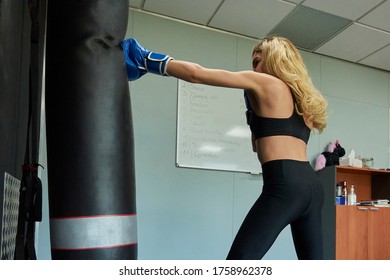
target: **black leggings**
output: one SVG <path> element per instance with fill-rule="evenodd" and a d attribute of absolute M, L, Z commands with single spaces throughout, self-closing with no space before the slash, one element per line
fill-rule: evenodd
<path fill-rule="evenodd" d="M 261 194 L 248 213 L 236 236 L 229 253 L 226 259 L 242 259 L 246 260 L 253 259 L 261 259 L 267 252 L 283 229 L 290 224 L 295 248 L 298 259 L 307 260 L 314 260 L 323 259 L 322 222 L 321 214 L 324 197 L 321 183 L 309 162 L 290 160 L 276 160 L 265 163 L 262 167 L 264 186 Z"/>

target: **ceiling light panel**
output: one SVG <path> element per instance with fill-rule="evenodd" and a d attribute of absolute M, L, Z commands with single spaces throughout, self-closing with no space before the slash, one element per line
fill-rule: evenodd
<path fill-rule="evenodd" d="M 300 48 L 311 51 L 315 50 L 319 46 L 331 38 L 352 23 L 352 21 L 341 17 L 337 16 L 304 6 L 298 6 L 273 29 L 269 33 L 269 35 L 277 35 L 289 38 L 294 44 Z"/>
<path fill-rule="evenodd" d="M 327 1 L 321 0 L 306 0 L 302 5 L 318 10 L 353 20 L 356 20 L 380 4 L 384 0 L 325 0 Z"/>

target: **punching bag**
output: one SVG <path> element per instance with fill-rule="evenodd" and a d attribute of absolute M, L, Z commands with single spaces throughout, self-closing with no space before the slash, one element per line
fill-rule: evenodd
<path fill-rule="evenodd" d="M 118 45 L 124 38 L 126 32 L 128 17 L 128 0 L 68 0 L 66 1 L 48 1 L 47 14 L 46 83 L 46 93 L 47 168 L 48 176 L 51 248 L 52 259 L 137 259 L 137 241 L 133 129 L 129 91 L 124 58 L 121 50 Z"/>

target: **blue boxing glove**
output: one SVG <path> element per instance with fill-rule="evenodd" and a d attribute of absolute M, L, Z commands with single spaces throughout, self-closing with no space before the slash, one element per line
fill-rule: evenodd
<path fill-rule="evenodd" d="M 121 42 L 120 45 L 122 48 L 125 58 L 128 76 L 128 81 L 133 81 L 138 79 L 142 76 L 148 72 L 164 76 L 168 76 L 166 70 L 168 62 L 173 59 L 173 58 L 168 55 L 153 52 L 145 48 L 141 45 L 134 38 L 130 38 Z"/>

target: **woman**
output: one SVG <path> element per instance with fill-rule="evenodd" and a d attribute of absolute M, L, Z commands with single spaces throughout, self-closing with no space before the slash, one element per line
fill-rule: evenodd
<path fill-rule="evenodd" d="M 253 71 L 244 71 L 234 72 L 217 69 L 209 69 L 191 62 L 175 60 L 169 56 L 149 51 L 132 39 L 125 40 L 121 45 L 124 51 L 129 80 L 137 79 L 147 72 L 174 77 L 190 82 L 218 86 L 244 89 L 248 109 L 247 113 L 248 123 L 252 132 L 252 145 L 262 166 L 264 186 L 261 194 L 247 215 L 236 236 L 229 253 L 226 259 L 261 259 L 272 245 L 281 231 L 290 224 L 295 247 L 298 259 L 323 259 L 322 226 L 321 213 L 323 202 L 323 195 L 321 184 L 307 158 L 306 151 L 310 133 L 314 129 L 321 133 L 326 126 L 327 103 L 318 90 L 314 87 L 298 50 L 288 39 L 280 37 L 269 37 L 260 41 L 253 51 L 252 56 Z"/>

